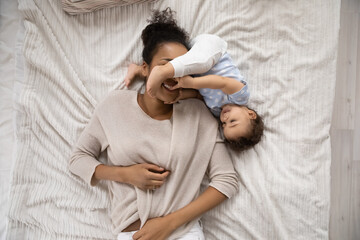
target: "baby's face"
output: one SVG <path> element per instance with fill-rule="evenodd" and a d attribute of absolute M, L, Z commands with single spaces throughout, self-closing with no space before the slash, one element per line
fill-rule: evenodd
<path fill-rule="evenodd" d="M 256 113 L 246 107 L 232 104 L 227 104 L 222 107 L 222 110 L 220 116 L 220 121 L 221 121 L 225 138 L 230 141 L 238 139 L 240 137 L 248 137 L 251 132 L 251 119 L 256 119 Z"/>

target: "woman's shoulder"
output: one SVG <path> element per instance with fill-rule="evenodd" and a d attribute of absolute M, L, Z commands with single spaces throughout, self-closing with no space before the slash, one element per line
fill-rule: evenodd
<path fill-rule="evenodd" d="M 103 101 L 111 101 L 119 98 L 123 98 L 131 96 L 137 95 L 137 93 L 136 91 L 126 90 L 118 89 L 116 89 L 111 91 L 104 97 Z"/>

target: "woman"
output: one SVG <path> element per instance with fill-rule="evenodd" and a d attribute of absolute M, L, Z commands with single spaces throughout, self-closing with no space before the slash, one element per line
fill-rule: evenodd
<path fill-rule="evenodd" d="M 114 234 L 118 234 L 118 239 L 126 239 L 127 232 L 131 232 L 129 238 L 145 240 L 150 239 L 184 239 L 191 235 L 190 239 L 204 239 L 198 220 L 202 214 L 216 206 L 236 193 L 238 187 L 236 174 L 224 144 L 218 136 L 217 123 L 203 103 L 195 99 L 189 99 L 173 105 L 163 103 L 173 101 L 179 94 L 179 90 L 169 90 L 177 83 L 172 79 L 168 79 L 163 82 L 154 99 L 145 91 L 144 95 L 133 91 L 114 90 L 98 105 L 90 122 L 81 134 L 70 160 L 70 171 L 93 186 L 101 179 L 108 180 L 111 203 L 111 214 Z M 143 31 L 142 38 L 144 44 L 143 57 L 143 74 L 148 77 L 154 66 L 163 65 L 188 51 L 188 38 L 186 33 L 176 25 L 170 9 L 160 12 L 155 12 L 152 21 Z M 205 174 L 210 178 L 209 187 L 200 195 L 200 185 Z M 107 150 L 109 165 L 101 164 L 97 159 L 101 152 Z"/>

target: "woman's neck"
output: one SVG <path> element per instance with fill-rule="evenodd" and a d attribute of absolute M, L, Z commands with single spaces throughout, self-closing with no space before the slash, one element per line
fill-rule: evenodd
<path fill-rule="evenodd" d="M 150 97 L 147 93 L 143 94 L 138 94 L 138 96 L 137 100 L 139 105 L 146 114 L 148 115 L 152 118 L 157 120 L 161 120 L 170 119 L 172 115 L 173 108 L 173 104 L 165 104 L 161 101 L 155 98 Z"/>

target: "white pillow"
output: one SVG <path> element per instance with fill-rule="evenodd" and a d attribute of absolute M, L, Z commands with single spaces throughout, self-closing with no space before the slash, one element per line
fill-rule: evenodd
<path fill-rule="evenodd" d="M 69 14 L 73 15 L 92 12 L 101 9 L 105 8 L 109 8 L 119 6 L 123 6 L 138 3 L 151 2 L 156 0 L 62 0 L 62 4 L 63 10 Z"/>

